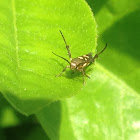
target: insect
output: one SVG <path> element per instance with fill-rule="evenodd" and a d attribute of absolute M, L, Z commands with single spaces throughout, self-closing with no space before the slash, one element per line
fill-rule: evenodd
<path fill-rule="evenodd" d="M 74 58 L 71 57 L 71 53 L 69 47 L 69 46 L 66 41 L 61 31 L 60 32 L 61 34 L 66 46 L 66 50 L 67 49 L 70 60 L 70 61 L 63 57 L 58 55 L 53 52 L 52 53 L 57 56 L 61 58 L 69 63 L 69 65 L 65 67 L 61 73 L 55 76 L 57 77 L 61 76 L 64 71 L 68 68 L 70 68 L 72 71 L 77 70 L 80 72 L 82 72 L 83 79 L 83 83 L 85 86 L 85 76 L 89 78 L 91 78 L 85 73 L 85 69 L 89 64 L 93 63 L 96 58 L 98 58 L 99 55 L 106 49 L 107 45 L 107 42 L 106 44 L 102 51 L 96 54 L 94 55 L 96 56 L 92 56 L 92 53 L 87 53 L 89 54 L 84 55 Z"/>

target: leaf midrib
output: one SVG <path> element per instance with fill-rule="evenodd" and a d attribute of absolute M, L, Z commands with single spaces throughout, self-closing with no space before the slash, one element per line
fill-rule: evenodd
<path fill-rule="evenodd" d="M 14 32 L 14 36 L 16 51 L 16 58 L 17 68 L 18 70 L 20 65 L 19 62 L 19 45 L 18 40 L 17 27 L 17 22 L 16 13 L 15 0 L 12 0 L 12 4 L 13 18 L 13 22 Z"/>

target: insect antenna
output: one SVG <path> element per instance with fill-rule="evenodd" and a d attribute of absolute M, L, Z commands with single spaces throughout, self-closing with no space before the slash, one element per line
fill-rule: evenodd
<path fill-rule="evenodd" d="M 66 45 L 67 46 L 68 46 L 64 37 L 61 31 L 59 30 L 61 34 Z"/>
<path fill-rule="evenodd" d="M 94 62 L 94 59 L 97 58 L 98 58 L 98 56 L 102 53 L 103 53 L 107 46 L 107 42 L 106 44 L 102 51 L 98 53 L 92 58 L 91 62 Z"/>
<path fill-rule="evenodd" d="M 61 58 L 66 61 L 71 65 L 71 63 L 65 58 L 58 55 L 53 52 L 52 51 L 53 54 Z"/>
<path fill-rule="evenodd" d="M 66 49 L 67 49 L 70 60 L 72 60 L 71 55 L 70 48 L 69 50 L 69 45 L 67 44 L 65 39 L 64 36 L 60 30 L 59 30 L 65 43 L 66 45 Z"/>
<path fill-rule="evenodd" d="M 107 44 L 107 42 L 103 50 L 96 55 L 100 55 L 103 51 L 104 53 L 105 48 L 106 50 Z"/>

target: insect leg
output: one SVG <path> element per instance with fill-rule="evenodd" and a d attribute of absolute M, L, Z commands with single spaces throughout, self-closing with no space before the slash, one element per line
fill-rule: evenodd
<path fill-rule="evenodd" d="M 83 68 L 84 75 L 90 79 L 90 77 L 86 74 L 84 69 Z"/>
<path fill-rule="evenodd" d="M 84 70 L 82 70 L 83 82 L 84 86 L 85 85 L 85 81 L 84 74 L 85 76 Z"/>
<path fill-rule="evenodd" d="M 57 77 L 61 76 L 64 71 L 68 68 L 70 68 L 70 66 L 66 66 L 60 74 L 56 75 L 56 77 Z"/>
<path fill-rule="evenodd" d="M 67 49 L 70 60 L 72 60 L 71 55 L 70 48 L 69 50 L 69 45 L 67 45 L 66 41 L 61 31 L 60 32 L 64 41 L 66 45 L 66 49 Z"/>

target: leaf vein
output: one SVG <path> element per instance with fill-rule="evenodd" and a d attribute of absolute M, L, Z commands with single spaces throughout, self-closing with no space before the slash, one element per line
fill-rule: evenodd
<path fill-rule="evenodd" d="M 17 63 L 17 67 L 18 69 L 20 65 L 19 62 L 19 45 L 18 41 L 17 28 L 17 24 L 16 13 L 15 0 L 12 0 L 12 5 L 13 17 L 13 21 L 14 31 L 14 35 L 16 50 L 16 59 Z"/>

